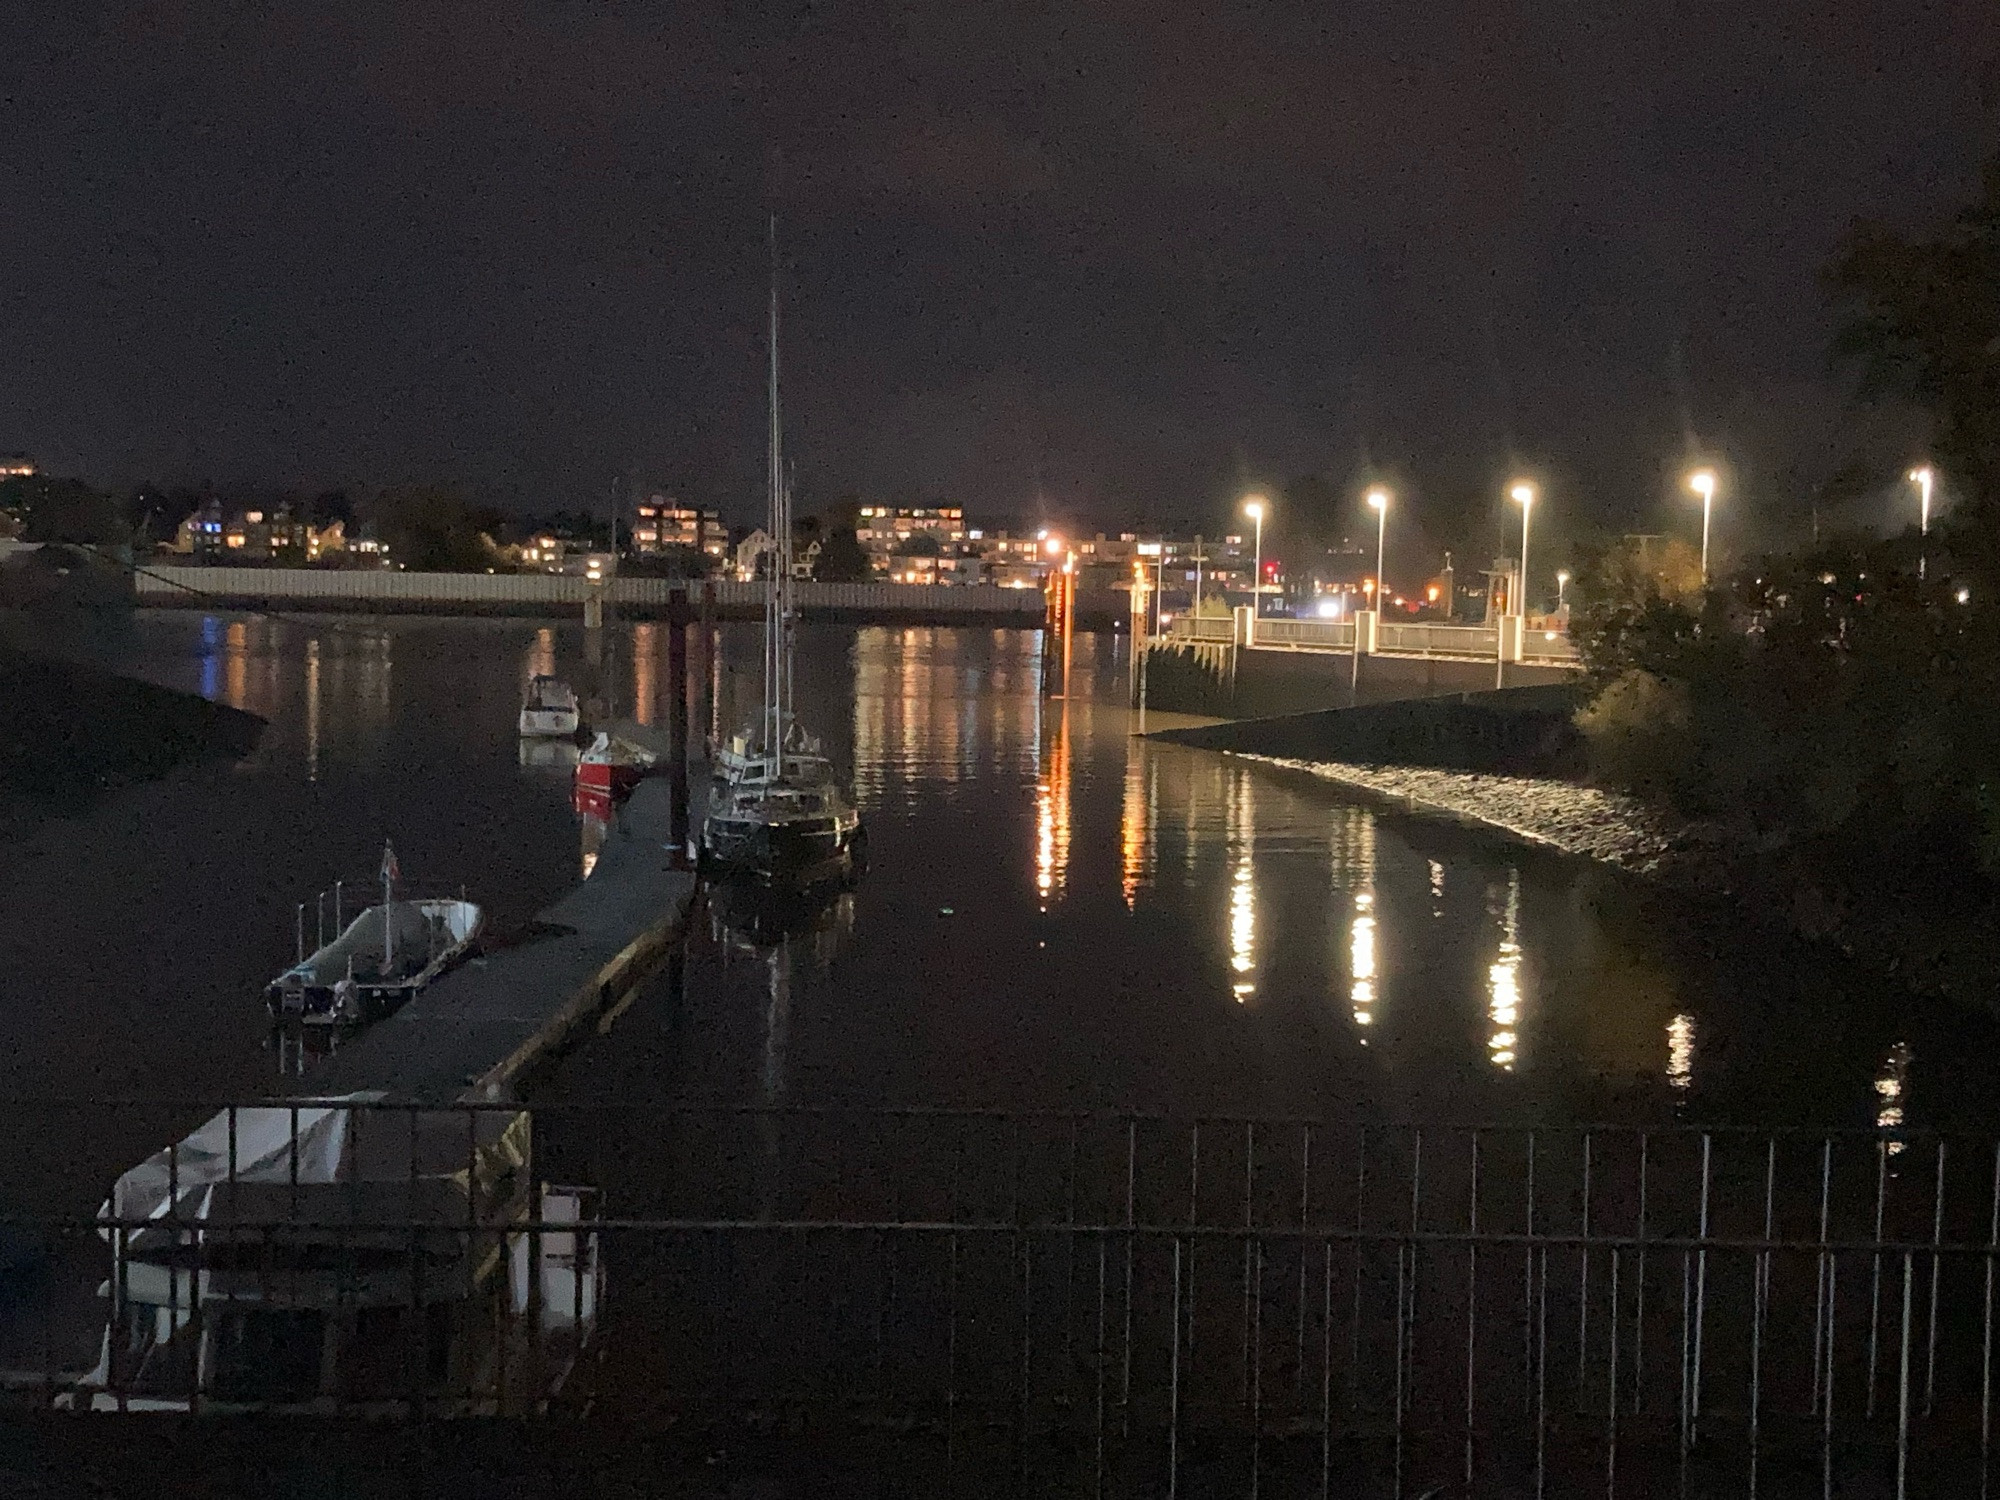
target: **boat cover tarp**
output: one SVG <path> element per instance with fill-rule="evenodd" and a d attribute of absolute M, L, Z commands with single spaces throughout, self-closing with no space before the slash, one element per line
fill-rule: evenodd
<path fill-rule="evenodd" d="M 112 1223 L 171 1221 L 194 1225 L 381 1223 L 412 1220 L 445 1226 L 492 1222 L 492 1212 L 521 1191 L 529 1152 L 529 1116 L 508 1110 L 446 1111 L 371 1108 L 380 1095 L 358 1094 L 295 1105 L 246 1106 L 220 1112 L 174 1145 L 162 1149 L 119 1177 L 99 1216 Z"/>
<path fill-rule="evenodd" d="M 309 988 L 330 987 L 348 976 L 350 958 L 354 977 L 362 981 L 410 978 L 420 973 L 436 955 L 474 935 L 480 912 L 472 902 L 446 901 L 398 901 L 394 903 L 395 964 L 393 973 L 384 973 L 384 905 L 368 907 L 336 938 L 280 977 L 280 986 L 296 978 Z"/>

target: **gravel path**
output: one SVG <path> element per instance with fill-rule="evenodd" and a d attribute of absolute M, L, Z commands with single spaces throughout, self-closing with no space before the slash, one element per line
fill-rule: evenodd
<path fill-rule="evenodd" d="M 1720 830 L 1682 823 L 1627 796 L 1553 780 L 1432 769 L 1313 761 L 1243 754 L 1242 759 L 1309 774 L 1334 783 L 1402 801 L 1416 808 L 1476 821 L 1528 841 L 1603 862 L 1643 877 L 1675 883 L 1714 873 L 1724 851 Z"/>

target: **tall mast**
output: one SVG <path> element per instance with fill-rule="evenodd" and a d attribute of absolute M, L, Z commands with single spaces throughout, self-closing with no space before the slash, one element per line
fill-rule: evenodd
<path fill-rule="evenodd" d="M 768 232 L 770 265 L 768 355 L 769 421 L 767 527 L 773 549 L 767 556 L 764 662 L 764 746 L 773 778 L 782 772 L 785 706 L 783 655 L 784 620 L 782 539 L 787 534 L 782 466 L 778 344 L 779 332 L 778 266 L 775 233 L 775 215 L 771 215 Z"/>

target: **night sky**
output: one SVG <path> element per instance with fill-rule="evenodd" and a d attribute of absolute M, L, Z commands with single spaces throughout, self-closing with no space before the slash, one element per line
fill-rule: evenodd
<path fill-rule="evenodd" d="M 1670 480 L 1696 446 L 1733 465 L 1734 516 L 1783 514 L 1854 438 L 1896 455 L 1915 440 L 1894 415 L 1856 429 L 1826 371 L 1817 266 L 1856 213 L 1917 220 L 1963 202 L 2000 134 L 2000 7 L 1991 0 L 1484 0 L 1357 0 L 1353 3 L 691 6 L 606 0 L 7 1 L 0 9 L 0 445 L 89 478 L 310 486 L 459 479 L 519 508 L 602 503 L 619 475 L 749 516 L 760 502 L 764 213 L 782 217 L 790 429 L 802 509 L 851 489 L 903 501 L 947 495 L 983 512 L 1213 526 L 1245 486 L 1319 469 L 1344 484 L 1374 463 L 1420 515 L 1486 517 L 1509 469 L 1528 464 L 1548 485 L 1551 520 L 1653 521 L 1685 508 Z"/>

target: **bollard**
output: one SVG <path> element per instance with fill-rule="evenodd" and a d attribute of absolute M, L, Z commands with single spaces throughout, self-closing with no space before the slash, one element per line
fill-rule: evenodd
<path fill-rule="evenodd" d="M 686 591 L 678 588 L 670 591 L 668 610 L 669 763 L 671 792 L 670 840 L 678 858 L 688 850 L 690 829 L 688 773 L 689 690 L 688 633 L 690 614 Z"/>

